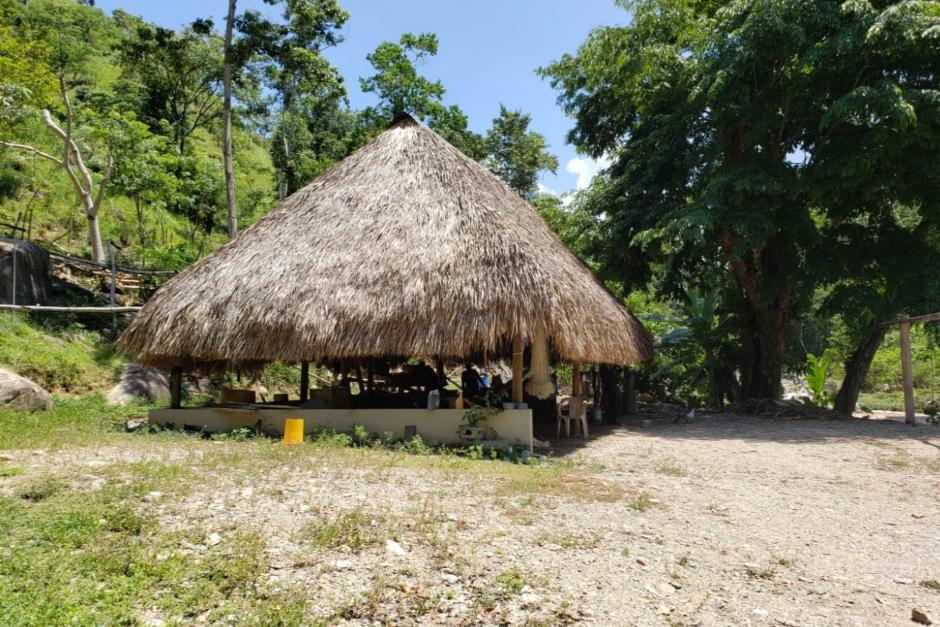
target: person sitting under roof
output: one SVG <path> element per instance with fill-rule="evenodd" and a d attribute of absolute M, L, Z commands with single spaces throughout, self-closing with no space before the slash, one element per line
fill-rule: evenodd
<path fill-rule="evenodd" d="M 433 389 L 437 389 L 439 386 L 438 376 L 435 370 L 424 361 L 422 360 L 416 365 L 411 368 L 411 373 L 414 378 L 415 383 L 420 387 L 422 391 L 426 393 Z"/>
<path fill-rule="evenodd" d="M 471 363 L 466 363 L 461 378 L 461 387 L 465 397 L 473 397 L 477 396 L 483 391 L 484 387 L 479 373 Z"/>

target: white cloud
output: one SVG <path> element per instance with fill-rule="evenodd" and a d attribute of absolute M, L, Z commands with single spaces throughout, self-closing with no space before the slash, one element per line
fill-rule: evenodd
<path fill-rule="evenodd" d="M 558 193 L 552 189 L 546 186 L 540 182 L 537 182 L 537 188 L 539 193 L 551 195 L 558 196 Z"/>
<path fill-rule="evenodd" d="M 567 172 L 577 175 L 576 190 L 582 190 L 589 186 L 592 179 L 602 170 L 608 167 L 611 163 L 610 159 L 605 156 L 598 159 L 584 158 L 574 158 L 568 161 L 566 168 Z"/>

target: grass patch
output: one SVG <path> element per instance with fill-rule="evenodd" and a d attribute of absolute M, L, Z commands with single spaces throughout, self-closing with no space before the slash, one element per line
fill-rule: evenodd
<path fill-rule="evenodd" d="M 662 461 L 655 468 L 656 472 L 663 475 L 673 477 L 683 477 L 687 474 L 683 468 L 674 462 L 670 461 Z"/>
<path fill-rule="evenodd" d="M 549 464 L 544 467 L 525 469 L 529 472 L 506 474 L 497 485 L 497 492 L 501 494 L 516 495 L 537 495 L 541 497 L 548 495 L 584 502 L 615 502 L 621 500 L 625 493 L 621 486 L 593 477 L 581 471 L 570 471 L 563 467 L 555 467 Z"/>
<path fill-rule="evenodd" d="M 119 463 L 109 466 L 104 472 L 109 481 L 103 491 L 112 498 L 127 499 L 137 501 L 151 492 L 167 492 L 182 496 L 199 485 L 202 480 L 198 469 L 187 463 L 171 463 L 152 460 L 147 461 Z"/>
<path fill-rule="evenodd" d="M 526 583 L 526 581 L 521 572 L 516 569 L 511 569 L 504 572 L 497 577 L 495 581 L 501 592 L 507 596 L 515 596 L 521 593 Z"/>
<path fill-rule="evenodd" d="M 181 549 L 183 535 L 166 531 L 146 514 L 132 492 L 105 489 L 89 493 L 66 489 L 54 479 L 41 478 L 27 485 L 16 497 L 0 497 L 0 537 L 4 537 L 0 570 L 0 625 L 139 624 L 156 617 L 170 624 L 191 624 L 204 614 L 212 624 L 233 615 L 237 624 L 303 624 L 303 598 L 266 594 L 264 586 L 267 569 L 262 536 L 247 531 L 226 537 L 218 545 L 195 551 Z M 131 484 L 146 482 L 147 476 L 131 477 Z M 127 472 L 145 469 L 129 466 Z"/>
<path fill-rule="evenodd" d="M 900 411 L 904 411 L 904 401 L 903 390 L 898 389 L 893 391 L 879 391 L 861 392 L 859 395 L 858 404 L 862 407 L 871 410 Z"/>
<path fill-rule="evenodd" d="M 333 549 L 346 546 L 355 551 L 380 544 L 385 538 L 390 537 L 389 530 L 383 529 L 371 518 L 365 514 L 359 508 L 332 518 L 326 518 L 314 521 L 301 532 L 303 537 L 312 547 L 320 549 Z"/>
<path fill-rule="evenodd" d="M 124 424 L 128 418 L 145 415 L 149 405 L 137 404 L 124 407 L 108 406 L 99 395 L 76 399 L 56 400 L 52 410 L 31 413 L 18 410 L 0 409 L 0 449 L 54 448 L 66 445 L 82 445 L 101 442 L 119 435 L 127 438 L 139 436 L 124 433 Z"/>
<path fill-rule="evenodd" d="M 18 467 L 0 467 L 0 478 L 8 478 L 17 476 L 23 473 L 25 469 Z"/>
<path fill-rule="evenodd" d="M 65 490 L 67 486 L 60 480 L 51 476 L 44 476 L 34 480 L 30 483 L 19 490 L 17 494 L 22 499 L 28 501 L 37 502 L 46 500 Z"/>
<path fill-rule="evenodd" d="M 507 609 L 501 604 L 519 595 L 528 584 L 523 573 L 517 569 L 510 569 L 501 573 L 488 584 L 474 590 L 473 610 L 480 615 L 488 617 L 487 624 L 509 624 L 504 615 Z"/>
<path fill-rule="evenodd" d="M 602 539 L 602 533 L 598 531 L 579 531 L 579 532 L 544 534 L 539 537 L 538 544 L 542 545 L 547 544 L 554 544 L 565 550 L 592 550 L 599 546 Z"/>
<path fill-rule="evenodd" d="M 0 364 L 54 392 L 79 393 L 102 390 L 119 374 L 124 362 L 112 346 L 99 333 L 83 329 L 77 325 L 72 325 L 65 330 L 56 329 L 48 319 L 44 322 L 38 322 L 25 315 L 12 316 L 4 314 L 0 318 Z"/>
<path fill-rule="evenodd" d="M 940 592 L 940 581 L 932 579 L 927 580 L 921 580 L 919 583 L 920 586 L 935 591 Z"/>
<path fill-rule="evenodd" d="M 635 511 L 640 512 L 645 512 L 651 509 L 660 503 L 657 500 L 652 498 L 647 492 L 641 492 L 633 497 L 628 501 L 628 506 Z"/>
<path fill-rule="evenodd" d="M 362 621 L 367 621 L 371 624 L 391 625 L 396 624 L 421 624 L 420 619 L 434 607 L 435 600 L 417 585 L 410 585 L 404 580 L 390 580 L 383 575 L 379 575 L 374 578 L 371 586 L 365 593 L 348 603 L 331 616 L 320 619 L 314 625 L 333 625 L 339 623 L 340 619 Z"/>
<path fill-rule="evenodd" d="M 885 456 L 879 457 L 876 463 L 876 467 L 882 470 L 904 470 L 911 467 L 911 460 L 907 457 L 900 453 L 890 457 Z"/>

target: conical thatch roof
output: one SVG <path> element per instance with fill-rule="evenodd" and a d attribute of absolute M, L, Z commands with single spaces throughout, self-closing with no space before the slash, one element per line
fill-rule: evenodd
<path fill-rule="evenodd" d="M 409 355 L 465 357 L 482 351 L 504 355 L 514 333 L 529 339 L 541 325 L 558 357 L 569 361 L 629 364 L 645 360 L 653 354 L 650 334 L 555 237 L 533 207 L 485 168 L 409 117 L 400 116 L 387 131 L 275 207 L 269 214 L 214 253 L 172 279 L 156 292 L 121 338 L 126 350 L 146 365 L 207 369 L 264 362 Z"/>

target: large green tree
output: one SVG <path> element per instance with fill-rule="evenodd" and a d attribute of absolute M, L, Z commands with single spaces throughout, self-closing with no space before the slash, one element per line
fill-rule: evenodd
<path fill-rule="evenodd" d="M 536 132 L 530 131 L 531 116 L 518 110 L 511 110 L 500 104 L 500 111 L 485 136 L 486 155 L 485 164 L 511 188 L 525 197 L 532 198 L 537 190 L 538 175 L 544 171 L 556 172 L 558 165 L 557 157 L 549 151 L 544 136 Z"/>
<path fill-rule="evenodd" d="M 120 58 L 123 74 L 118 89 L 139 112 L 141 120 L 147 123 L 154 132 L 163 132 L 162 124 L 168 124 L 170 133 L 180 154 L 185 154 L 191 137 L 199 128 L 206 128 L 221 116 L 221 93 L 223 54 L 221 42 L 211 35 L 211 23 L 201 20 L 179 33 L 173 30 L 155 26 L 122 12 L 116 12 L 115 19 L 125 29 L 125 36 L 120 45 Z"/>
<path fill-rule="evenodd" d="M 359 79 L 363 92 L 376 94 L 379 104 L 361 113 L 374 134 L 386 128 L 395 114 L 405 112 L 423 122 L 471 158 L 479 160 L 485 156 L 484 138 L 469 129 L 467 117 L 457 105 L 444 105 L 443 98 L 446 90 L 440 81 L 431 80 L 419 74 L 417 66 L 438 53 L 438 37 L 432 33 L 413 34 L 405 32 L 398 42 L 382 42 L 367 58 L 376 73 Z"/>
<path fill-rule="evenodd" d="M 701 277 L 696 268 L 717 263 L 737 288 L 729 301 L 737 313 L 742 353 L 743 394 L 752 397 L 778 396 L 789 328 L 806 310 L 816 287 L 827 280 L 828 248 L 852 224 L 875 238 L 895 201 L 903 201 L 925 219 L 936 214 L 940 141 L 940 110 L 936 81 L 940 64 L 940 48 L 936 44 L 940 13 L 937 2 L 881 2 L 818 0 L 640 0 L 621 4 L 634 14 L 630 26 L 597 28 L 575 55 L 567 55 L 543 70 L 560 92 L 560 102 L 577 123 L 569 138 L 590 155 L 612 157 L 605 190 L 594 209 L 625 254 L 611 260 L 612 265 L 641 262 L 663 264 L 665 288 L 679 289 L 680 279 Z"/>
<path fill-rule="evenodd" d="M 255 74 L 266 87 L 269 97 L 254 105 L 262 112 L 262 131 L 271 133 L 271 153 L 279 174 L 282 196 L 296 191 L 328 165 L 348 154 L 356 120 L 347 112 L 345 83 L 337 68 L 330 63 L 324 52 L 342 41 L 341 30 L 350 15 L 335 0 L 265 0 L 265 4 L 281 6 L 281 20 L 270 20 L 257 11 L 247 11 L 236 17 L 235 26 L 238 36 L 232 44 L 232 62 L 238 75 Z"/>
<path fill-rule="evenodd" d="M 835 410 L 849 416 L 855 410 L 859 394 L 877 350 L 894 320 L 900 316 L 940 311 L 940 224 L 937 209 L 920 211 L 903 206 L 895 207 L 874 218 L 876 223 L 860 223 L 853 221 L 828 226 L 832 233 L 826 248 L 830 261 L 827 265 L 827 296 L 823 303 L 822 312 L 839 316 L 854 347 L 848 355 L 844 366 L 845 375 L 835 399 Z"/>

